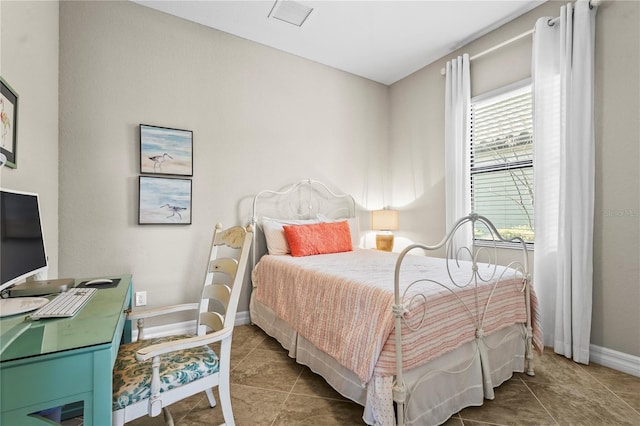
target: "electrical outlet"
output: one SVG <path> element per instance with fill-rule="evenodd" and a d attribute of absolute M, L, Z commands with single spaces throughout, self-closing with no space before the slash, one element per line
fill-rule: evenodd
<path fill-rule="evenodd" d="M 147 302 L 147 292 L 145 291 L 139 291 L 135 293 L 135 305 L 138 306 L 146 306 Z"/>

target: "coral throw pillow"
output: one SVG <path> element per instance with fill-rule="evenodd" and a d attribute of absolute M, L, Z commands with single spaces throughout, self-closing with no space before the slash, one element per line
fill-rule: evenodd
<path fill-rule="evenodd" d="M 349 224 L 346 220 L 339 222 L 328 222 L 305 225 L 298 225 L 284 226 L 284 231 L 293 256 L 297 257 L 310 255 L 323 254 L 352 251 L 352 243 Z"/>

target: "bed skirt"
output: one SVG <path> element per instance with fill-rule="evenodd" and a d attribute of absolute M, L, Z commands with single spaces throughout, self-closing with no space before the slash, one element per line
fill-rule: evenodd
<path fill-rule="evenodd" d="M 440 424 L 465 407 L 482 405 L 485 398 L 493 399 L 492 389 L 512 377 L 513 372 L 523 372 L 525 363 L 525 329 L 523 325 L 517 324 L 483 337 L 488 356 L 489 380 L 485 385 L 476 341 L 470 342 L 417 368 L 405 372 L 405 382 L 413 397 L 406 404 L 406 424 L 425 425 Z M 340 394 L 364 407 L 363 420 L 370 425 L 393 425 L 392 378 L 376 377 L 368 384 L 363 384 L 356 374 L 339 364 L 334 358 L 319 350 L 290 326 L 275 315 L 273 310 L 257 301 L 252 295 L 250 305 L 251 322 L 280 343 L 298 363 L 308 366 L 314 372 L 320 375 Z"/>

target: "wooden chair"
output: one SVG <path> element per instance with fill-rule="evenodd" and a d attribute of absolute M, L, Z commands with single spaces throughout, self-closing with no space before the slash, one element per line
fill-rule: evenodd
<path fill-rule="evenodd" d="M 219 223 L 215 229 L 200 302 L 176 305 L 142 311 L 131 312 L 127 318 L 131 320 L 138 319 L 138 341 L 121 345 L 115 362 L 113 384 L 113 425 L 119 425 L 145 415 L 156 416 L 163 410 L 166 424 L 173 425 L 173 420 L 167 408 L 170 404 L 205 390 L 211 408 L 217 404 L 211 388 L 218 386 L 224 420 L 227 425 L 235 425 L 231 405 L 229 380 L 231 342 L 238 302 L 246 269 L 252 238 L 252 229 L 238 226 L 223 230 Z M 152 317 L 187 310 L 197 311 L 197 323 L 194 335 L 171 336 L 144 340 L 144 318 Z M 209 345 L 220 341 L 220 352 L 219 357 Z"/>

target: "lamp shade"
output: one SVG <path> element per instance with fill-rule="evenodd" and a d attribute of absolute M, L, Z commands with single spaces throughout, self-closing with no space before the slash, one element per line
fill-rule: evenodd
<path fill-rule="evenodd" d="M 377 210 L 371 212 L 371 228 L 374 230 L 380 230 L 391 231 L 398 230 L 398 223 L 399 223 L 397 210 Z"/>

